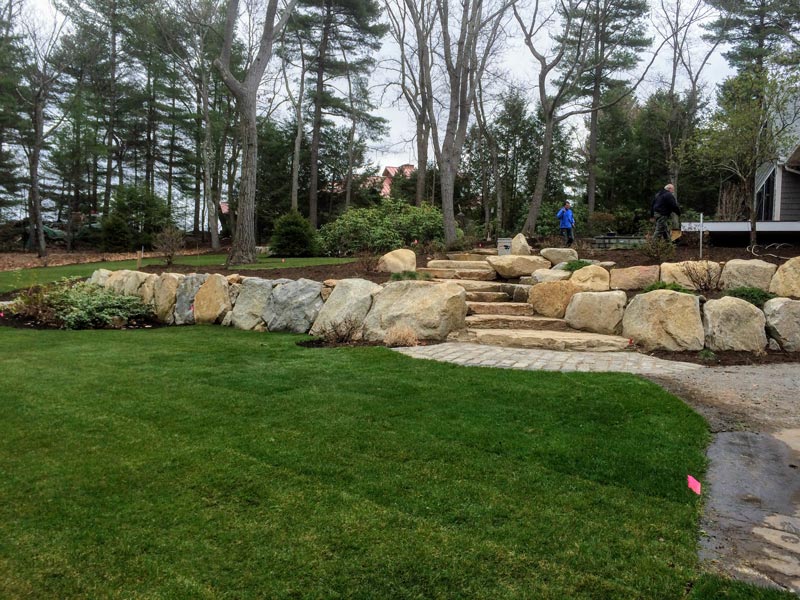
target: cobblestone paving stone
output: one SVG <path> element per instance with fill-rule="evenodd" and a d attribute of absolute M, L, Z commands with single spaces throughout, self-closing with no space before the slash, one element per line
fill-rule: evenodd
<path fill-rule="evenodd" d="M 397 348 L 398 352 L 417 358 L 448 362 L 468 366 L 485 366 L 510 369 L 574 372 L 621 372 L 644 375 L 656 375 L 666 376 L 706 368 L 696 364 L 665 360 L 633 352 L 594 352 L 556 351 L 540 349 L 510 348 L 469 343 L 449 342 L 437 345 Z"/>

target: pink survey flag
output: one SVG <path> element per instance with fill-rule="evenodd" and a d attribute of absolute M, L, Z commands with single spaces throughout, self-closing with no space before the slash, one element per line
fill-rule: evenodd
<path fill-rule="evenodd" d="M 701 483 L 693 477 L 691 475 L 687 475 L 687 481 L 689 489 L 690 489 L 698 495 L 702 494 L 701 493 Z"/>

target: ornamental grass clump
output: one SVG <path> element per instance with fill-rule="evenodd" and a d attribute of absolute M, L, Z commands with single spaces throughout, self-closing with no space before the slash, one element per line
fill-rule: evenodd
<path fill-rule="evenodd" d="M 123 327 L 136 320 L 147 320 L 153 317 L 152 310 L 137 297 L 118 295 L 95 285 L 77 279 L 63 279 L 56 283 L 45 286 L 37 286 L 21 293 L 10 309 L 17 317 L 34 322 L 37 326 L 67 329 L 87 329 L 117 327 Z"/>
<path fill-rule="evenodd" d="M 422 273 L 414 271 L 401 271 L 403 272 L 392 273 L 390 277 L 391 281 L 414 280 L 421 280 L 426 281 L 431 279 L 430 274 L 426 273 Z"/>

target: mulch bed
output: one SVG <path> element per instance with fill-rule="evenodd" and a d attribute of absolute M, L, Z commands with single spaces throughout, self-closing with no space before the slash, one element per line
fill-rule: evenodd
<path fill-rule="evenodd" d="M 737 366 L 760 365 L 794 363 L 800 362 L 800 352 L 790 353 L 786 352 L 769 350 L 759 356 L 748 352 L 737 352 L 729 351 L 713 353 L 713 357 L 697 352 L 679 352 L 657 351 L 644 353 L 661 359 L 699 364 L 706 366 Z"/>

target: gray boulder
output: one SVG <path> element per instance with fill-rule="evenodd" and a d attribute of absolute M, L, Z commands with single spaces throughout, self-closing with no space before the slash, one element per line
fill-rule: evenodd
<path fill-rule="evenodd" d="M 572 272 L 559 269 L 539 269 L 534 271 L 531 279 L 533 284 L 554 281 L 560 281 L 570 279 Z"/>
<path fill-rule="evenodd" d="M 317 317 L 323 305 L 323 301 L 320 294 L 323 287 L 322 283 L 305 279 L 298 280 L 275 286 L 267 301 L 262 317 L 269 331 L 284 331 L 298 333 L 307 333 Z"/>
<path fill-rule="evenodd" d="M 195 323 L 194 306 L 195 297 L 200 288 L 208 278 L 208 274 L 190 274 L 183 279 L 178 286 L 174 313 L 175 317 L 174 323 L 177 325 L 189 325 Z"/>
<path fill-rule="evenodd" d="M 731 289 L 739 287 L 753 287 L 765 290 L 769 290 L 771 280 L 777 269 L 777 265 L 761 260 L 751 260 L 733 259 L 724 264 L 720 280 L 720 285 L 721 289 Z"/>
<path fill-rule="evenodd" d="M 318 335 L 325 330 L 333 326 L 342 326 L 347 324 L 360 330 L 363 324 L 364 319 L 372 306 L 373 294 L 380 290 L 381 286 L 372 282 L 361 279 L 344 279 L 337 282 L 337 283 L 318 315 L 310 331 L 310 335 Z"/>
<path fill-rule="evenodd" d="M 539 251 L 541 255 L 555 265 L 562 263 L 566 263 L 571 261 L 578 260 L 578 254 L 576 250 L 569 248 L 545 248 Z"/>
<path fill-rule="evenodd" d="M 255 277 L 246 277 L 241 283 L 236 301 L 230 314 L 229 324 L 237 329 L 252 330 L 263 324 L 262 316 L 274 285 L 273 281 Z"/>

